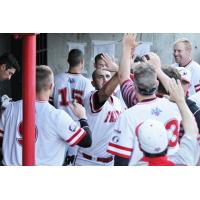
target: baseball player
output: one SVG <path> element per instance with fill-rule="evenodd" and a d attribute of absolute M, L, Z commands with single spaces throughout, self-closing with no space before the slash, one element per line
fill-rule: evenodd
<path fill-rule="evenodd" d="M 131 33 L 127 34 L 124 34 L 124 36 L 122 42 L 122 53 L 118 74 L 121 92 L 123 98 L 128 108 L 129 108 L 137 104 L 138 102 L 134 80 L 133 81 L 134 77 L 130 78 L 130 71 L 131 61 L 134 53 L 133 53 L 136 46 L 136 34 L 132 34 Z M 150 52 L 146 57 L 144 55 L 143 60 L 143 62 L 148 63 L 154 67 L 156 71 L 158 78 L 162 83 L 163 85 L 167 87 L 169 79 L 169 78 L 161 69 L 161 62 L 159 56 L 154 53 Z"/>
<path fill-rule="evenodd" d="M 78 49 L 73 49 L 69 52 L 68 57 L 69 68 L 68 72 L 66 72 L 59 74 L 55 76 L 55 85 L 53 97 L 53 103 L 55 107 L 63 110 L 67 112 L 70 116 L 74 120 L 78 123 L 78 119 L 73 113 L 69 106 L 71 101 L 72 102 L 75 100 L 82 105 L 83 105 L 83 100 L 86 96 L 89 93 L 94 90 L 90 80 L 84 77 L 81 73 L 84 67 L 84 57 L 82 51 Z M 77 152 L 77 148 L 76 146 L 72 148 L 68 148 L 67 159 L 67 164 L 73 163 L 73 159 Z"/>
<path fill-rule="evenodd" d="M 20 67 L 17 60 L 16 59 L 11 53 L 4 53 L 4 54 L 0 56 L 0 81 L 6 80 L 10 80 L 12 76 L 16 71 L 16 70 L 19 71 Z"/>
<path fill-rule="evenodd" d="M 174 44 L 174 51 L 173 55 L 176 63 L 171 66 L 178 67 L 184 67 L 190 71 L 191 75 L 191 86 L 189 90 L 189 96 L 190 96 L 199 91 L 200 91 L 200 65 L 196 62 L 192 60 L 192 45 L 190 41 L 186 39 L 178 39 Z"/>
<path fill-rule="evenodd" d="M 62 110 L 56 109 L 51 105 L 47 102 L 52 91 L 54 84 L 53 71 L 47 66 L 40 66 L 36 68 L 36 108 L 35 139 L 35 143 L 36 147 L 35 151 L 36 159 L 36 165 L 62 165 L 64 160 L 65 153 L 65 149 L 67 145 L 73 146 L 78 145 L 84 147 L 88 147 L 91 145 L 91 141 L 90 132 L 85 115 L 85 110 L 81 105 L 76 103 L 71 107 L 74 113 L 80 120 L 81 128 L 77 125 L 67 113 Z M 4 133 L 3 144 L 3 165 L 22 165 L 22 155 L 23 133 L 22 106 L 22 100 L 9 104 L 3 114 L 0 123 L 0 130 Z"/>
<path fill-rule="evenodd" d="M 174 78 L 175 80 L 179 80 L 181 81 L 182 89 L 183 87 L 186 102 L 190 110 L 193 114 L 196 120 L 199 129 L 200 131 L 200 109 L 196 104 L 196 103 L 187 97 L 188 93 L 188 90 L 190 86 L 190 77 L 191 79 L 190 73 L 187 69 L 182 67 L 176 68 L 175 68 L 171 66 L 164 66 L 163 68 L 162 66 L 162 71 L 170 78 Z M 159 97 L 163 97 L 164 96 L 169 95 L 169 91 L 168 93 L 162 84 L 163 83 L 160 83 L 158 88 L 157 95 L 157 97 L 159 93 Z M 182 137 L 184 133 L 184 130 L 182 124 L 181 124 L 179 136 Z M 198 94 L 198 92 L 194 94 Z"/>
<path fill-rule="evenodd" d="M 71 102 L 75 100 L 82 105 L 83 105 L 83 100 L 86 96 L 89 93 L 95 89 L 92 85 L 90 80 L 84 77 L 81 73 L 84 67 L 84 60 L 83 53 L 78 49 L 73 49 L 69 52 L 68 57 L 69 68 L 68 72 L 66 72 L 59 74 L 55 76 L 55 85 L 53 97 L 53 101 L 56 108 L 62 109 L 66 111 L 72 118 L 72 119 L 77 120 L 77 117 L 75 116 L 74 115 L 69 107 L 70 102 Z"/>
<path fill-rule="evenodd" d="M 0 80 L 1 82 L 5 80 L 10 80 L 12 76 L 15 72 L 20 70 L 20 67 L 16 58 L 10 53 L 5 53 L 0 56 Z M 6 107 L 5 102 L 5 97 L 8 95 L 4 95 L 2 98 L 2 92 L 0 87 L 0 114 L 1 116 L 1 111 Z M 0 160 L 2 157 L 2 152 L 1 154 L 2 146 L 2 135 L 0 132 Z M 9 98 L 10 97 L 6 98 L 9 99 Z"/>
<path fill-rule="evenodd" d="M 16 59 L 11 53 L 4 53 L 4 54 L 0 56 L 0 81 L 9 80 L 10 80 L 12 76 L 15 72 L 20 70 L 20 67 L 17 60 Z M 0 107 L 3 105 L 1 105 L 4 100 L 4 98 L 2 99 L 1 100 L 1 95 L 0 97 Z M 1 93 L 0 91 L 0 96 L 1 94 L 2 95 Z"/>
<path fill-rule="evenodd" d="M 118 67 L 114 66 L 111 62 L 115 63 L 113 62 L 114 59 L 110 59 L 110 57 L 108 55 L 101 53 L 95 56 L 95 60 L 94 67 L 97 69 L 102 69 L 110 71 L 112 76 L 116 73 L 118 72 Z M 120 99 L 120 101 L 124 109 L 128 108 L 127 107 L 123 99 L 120 89 L 120 86 L 119 83 L 115 90 L 113 94 L 115 96 Z M 110 63 L 109 68 L 108 67 L 108 62 Z"/>
<path fill-rule="evenodd" d="M 197 125 L 192 114 L 187 105 L 184 98 L 184 92 L 178 79 L 178 85 L 175 80 L 172 80 L 169 90 L 171 98 L 176 102 L 181 112 L 185 133 L 180 142 L 180 147 L 176 154 L 169 156 L 166 155 L 168 146 L 168 141 L 167 132 L 165 128 L 161 122 L 149 119 L 140 125 L 137 130 L 137 135 L 140 147 L 140 148 L 144 154 L 144 156 L 136 165 L 155 166 L 163 166 L 186 165 L 196 165 L 199 159 L 200 155 L 200 147 L 198 141 L 198 137 L 199 137 Z"/>
<path fill-rule="evenodd" d="M 176 104 L 171 102 L 165 98 L 156 98 L 156 92 L 158 84 L 156 73 L 154 67 L 148 64 L 143 63 L 143 64 L 137 66 L 134 71 L 134 76 L 136 93 L 139 103 L 124 112 L 120 115 L 119 119 L 116 124 L 114 133 L 110 141 L 108 148 L 108 152 L 116 156 L 116 160 L 115 164 L 117 165 L 118 161 L 125 159 L 125 161 L 131 159 L 129 165 L 136 165 L 143 155 L 139 148 L 138 142 L 136 137 L 137 127 L 142 123 L 148 119 L 155 119 L 163 123 L 165 127 L 168 131 L 168 138 L 169 142 L 168 155 L 173 154 L 177 152 L 179 146 L 178 142 L 179 136 L 179 132 L 181 117 L 180 112 Z"/>
<path fill-rule="evenodd" d="M 86 113 L 89 125 L 91 129 L 92 133 L 92 146 L 86 149 L 79 148 L 77 157 L 74 165 L 86 165 L 105 166 L 109 166 L 114 164 L 113 156 L 106 151 L 108 143 L 112 134 L 114 130 L 114 125 L 117 119 L 121 112 L 121 105 L 119 99 L 112 95 L 112 94 L 118 83 L 118 75 L 116 74 L 111 78 L 111 73 L 105 70 L 98 69 L 93 72 L 92 76 L 93 80 L 92 83 L 96 90 L 87 96 L 84 101 L 84 105 L 86 109 Z"/>

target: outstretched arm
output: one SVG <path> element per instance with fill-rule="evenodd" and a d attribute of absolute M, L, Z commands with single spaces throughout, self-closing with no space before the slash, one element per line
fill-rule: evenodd
<path fill-rule="evenodd" d="M 135 38 L 136 40 L 136 34 L 131 33 L 127 33 L 126 35 L 125 33 L 122 42 L 122 52 L 120 64 L 118 73 L 120 85 L 123 84 L 126 80 L 130 79 L 130 73 L 131 59 L 132 55 L 131 54 L 133 50 L 134 48 L 135 50 L 136 43 Z"/>
<path fill-rule="evenodd" d="M 101 104 L 107 100 L 108 100 L 108 99 L 112 94 L 117 86 L 119 82 L 118 78 L 118 74 L 116 73 L 108 82 L 104 84 L 102 88 L 98 91 L 98 100 L 100 104 Z"/>
<path fill-rule="evenodd" d="M 130 68 L 132 57 L 132 53 L 133 55 L 136 44 L 135 40 L 136 36 L 136 34 L 124 34 L 123 40 L 122 43 L 122 52 L 120 64 L 118 74 L 120 86 L 120 88 L 123 99 L 127 106 L 129 108 L 135 105 L 138 101 L 136 95 L 136 91 L 134 83 L 130 78 Z"/>
<path fill-rule="evenodd" d="M 184 130 L 186 134 L 192 134 L 196 136 L 198 135 L 198 129 L 197 124 L 193 115 L 186 103 L 184 95 L 183 87 L 182 89 L 181 83 L 178 79 L 176 84 L 176 82 L 173 78 L 171 81 L 170 79 L 169 86 L 170 98 L 174 101 L 175 101 L 178 106 L 182 116 L 182 121 Z"/>
<path fill-rule="evenodd" d="M 197 164 L 200 157 L 199 152 L 200 152 L 199 147 L 198 139 L 197 138 L 199 137 L 197 124 L 193 115 L 186 103 L 185 101 L 183 88 L 182 87 L 180 82 L 178 79 L 178 85 L 174 79 L 172 79 L 169 84 L 169 90 L 171 99 L 175 101 L 178 106 L 181 113 L 182 118 L 182 122 L 185 133 L 180 142 L 180 146 L 178 151 L 177 154 L 171 156 L 172 161 L 173 159 L 178 163 L 186 165 L 195 165 Z"/>
<path fill-rule="evenodd" d="M 118 76 L 118 74 L 116 73 L 115 74 L 107 83 L 106 82 L 103 86 L 98 92 L 98 100 L 99 104 L 101 104 L 105 102 L 112 94 L 119 83 Z M 106 70 L 111 72 L 118 72 L 119 67 L 108 55 L 104 54 L 103 53 L 102 59 L 105 61 L 106 65 L 106 66 L 101 69 Z"/>

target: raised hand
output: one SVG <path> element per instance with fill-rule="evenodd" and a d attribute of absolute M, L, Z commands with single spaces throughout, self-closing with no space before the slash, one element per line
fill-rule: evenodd
<path fill-rule="evenodd" d="M 144 62 L 149 64 L 153 66 L 155 69 L 157 73 L 160 69 L 161 71 L 161 64 L 160 57 L 156 54 L 152 52 L 150 52 L 146 55 L 148 56 L 144 56 L 142 58 Z M 148 60 L 147 58 L 148 57 Z"/>
<path fill-rule="evenodd" d="M 169 89 L 170 99 L 178 104 L 182 102 L 185 102 L 185 98 L 183 88 L 182 88 L 180 80 L 177 80 L 177 83 L 176 80 L 174 78 L 169 81 L 169 85 L 168 87 Z"/>
<path fill-rule="evenodd" d="M 191 134 L 195 136 L 196 137 L 198 137 L 199 133 L 196 121 L 195 120 L 194 116 L 190 110 L 187 104 L 186 103 L 183 88 L 182 88 L 180 80 L 177 80 L 177 84 L 175 80 L 176 79 L 171 79 L 169 83 L 169 91 L 171 100 L 175 101 L 181 113 L 182 118 L 182 122 L 185 133 L 186 134 Z M 199 158 L 199 153 L 198 155 L 195 162 L 197 163 Z"/>
<path fill-rule="evenodd" d="M 104 61 L 106 64 L 107 65 L 101 68 L 104 70 L 106 70 L 112 72 L 117 72 L 119 68 L 119 67 L 114 61 L 114 59 L 111 59 L 107 54 L 103 54 L 101 57 Z"/>
<path fill-rule="evenodd" d="M 130 48 L 133 52 L 133 48 L 134 50 L 136 46 L 136 38 L 137 34 L 135 33 L 125 33 L 123 37 L 122 43 L 123 47 Z"/>
<path fill-rule="evenodd" d="M 132 33 L 127 33 L 125 34 L 124 34 L 122 42 L 122 49 L 120 63 L 118 74 L 119 82 L 121 86 L 126 80 L 130 79 L 130 68 L 133 63 L 135 47 L 136 47 L 136 34 Z"/>

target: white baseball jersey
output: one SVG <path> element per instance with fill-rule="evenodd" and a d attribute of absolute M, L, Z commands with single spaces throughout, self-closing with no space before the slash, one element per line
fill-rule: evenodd
<path fill-rule="evenodd" d="M 117 97 L 113 96 L 111 96 L 111 102 L 107 100 L 101 108 L 97 109 L 96 110 L 95 105 L 94 96 L 97 95 L 97 92 L 93 92 L 93 93 L 88 95 L 85 100 L 84 103 L 86 109 L 86 113 L 89 126 L 92 133 L 92 146 L 88 148 L 82 149 L 84 148 L 79 148 L 79 150 L 75 165 L 104 165 L 104 163 L 95 161 L 96 160 L 88 160 L 83 158 L 82 153 L 88 154 L 94 158 L 100 157 L 102 158 L 106 158 L 111 156 L 111 154 L 107 152 L 107 147 L 111 136 L 114 130 L 114 125 L 117 119 L 121 112 L 121 105 L 120 101 Z"/>
<path fill-rule="evenodd" d="M 189 96 L 190 96 L 199 91 L 200 91 L 200 65 L 196 62 L 195 61 L 191 61 L 185 68 L 189 70 L 191 73 L 191 87 L 189 89 Z M 175 64 L 171 65 L 175 67 L 179 67 L 179 66 L 176 62 Z"/>
<path fill-rule="evenodd" d="M 126 109 L 127 109 L 127 105 L 125 103 L 121 93 L 120 86 L 121 85 L 118 85 L 114 92 L 114 97 L 115 95 L 118 99 L 119 98 L 120 101 L 123 108 Z"/>
<path fill-rule="evenodd" d="M 190 99 L 195 102 L 198 107 L 200 108 L 200 91 L 196 93 L 189 97 L 189 99 Z"/>
<path fill-rule="evenodd" d="M 164 157 L 152 158 L 143 158 L 136 164 L 140 166 L 159 165 L 163 165 L 165 166 L 167 162 L 166 163 L 166 159 L 167 157 L 167 161 L 171 161 L 173 165 L 182 165 L 195 166 L 198 162 L 200 155 L 200 148 L 199 143 L 197 139 L 194 135 L 186 133 L 182 138 L 180 142 L 180 146 L 178 151 L 174 154 L 169 156 Z"/>
<path fill-rule="evenodd" d="M 35 128 L 36 132 L 35 137 L 35 155 L 36 165 L 62 165 L 64 160 L 65 150 L 67 143 L 71 146 L 73 146 L 77 144 L 85 137 L 86 133 L 83 129 L 79 128 L 69 115 L 62 110 L 56 109 L 46 101 L 41 102 L 36 102 L 36 123 Z M 23 131 L 22 122 L 22 100 L 14 102 L 9 105 L 3 114 L 2 118 L 0 122 L 0 129 L 4 132 L 3 147 L 4 165 L 22 165 L 22 135 Z"/>
<path fill-rule="evenodd" d="M 83 100 L 86 96 L 89 93 L 94 90 L 94 88 L 91 83 L 91 81 L 83 76 L 84 75 L 78 74 L 62 73 L 55 76 L 55 84 L 53 98 L 54 104 L 56 108 L 62 109 L 66 111 L 72 118 L 74 120 L 78 120 L 69 107 L 69 102 L 72 102 L 73 100 L 77 100 L 77 102 L 83 105 Z"/>
<path fill-rule="evenodd" d="M 181 118 L 180 112 L 176 104 L 171 102 L 167 99 L 163 98 L 154 98 L 147 101 L 141 102 L 137 104 L 133 107 L 127 110 L 121 114 L 116 124 L 114 133 L 108 147 L 108 152 L 118 156 L 131 159 L 129 165 L 134 165 L 143 157 L 143 153 L 140 151 L 136 134 L 137 134 L 137 127 L 143 122 L 148 119 L 154 119 L 162 122 L 165 126 L 168 131 L 169 135 L 169 146 L 168 155 L 173 154 L 177 151 L 179 144 L 178 144 L 180 124 Z"/>

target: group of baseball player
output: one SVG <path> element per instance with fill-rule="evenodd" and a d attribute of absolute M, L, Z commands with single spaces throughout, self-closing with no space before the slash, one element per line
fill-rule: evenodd
<path fill-rule="evenodd" d="M 95 56 L 94 69 L 91 80 L 87 79 L 81 74 L 84 67 L 84 56 L 81 50 L 73 49 L 69 52 L 67 60 L 69 64 L 69 70 L 54 77 L 52 69 L 48 66 L 41 65 L 36 67 L 36 94 L 35 113 L 36 117 L 35 126 L 35 165 L 53 165 L 60 166 L 64 165 L 87 166 L 125 166 L 129 165 L 144 166 L 179 166 L 198 165 L 200 157 L 200 139 L 199 135 L 200 123 L 200 65 L 192 60 L 192 46 L 189 40 L 185 39 L 177 40 L 174 44 L 173 54 L 176 63 L 170 66 L 162 66 L 159 56 L 152 52 L 142 56 L 136 63 L 135 48 L 137 47 L 136 34 L 127 33 L 123 35 L 121 50 L 121 57 L 119 65 L 104 52 Z M 3 156 L 2 165 L 6 166 L 15 165 L 22 165 L 23 127 L 22 100 L 7 103 L 1 114 L 0 125 L 0 132 L 3 139 L 2 152 Z M 0 80 L 10 79 L 18 68 L 17 61 L 11 64 L 0 56 Z M 3 78 L 3 74 L 8 70 L 11 70 L 9 78 Z"/>

